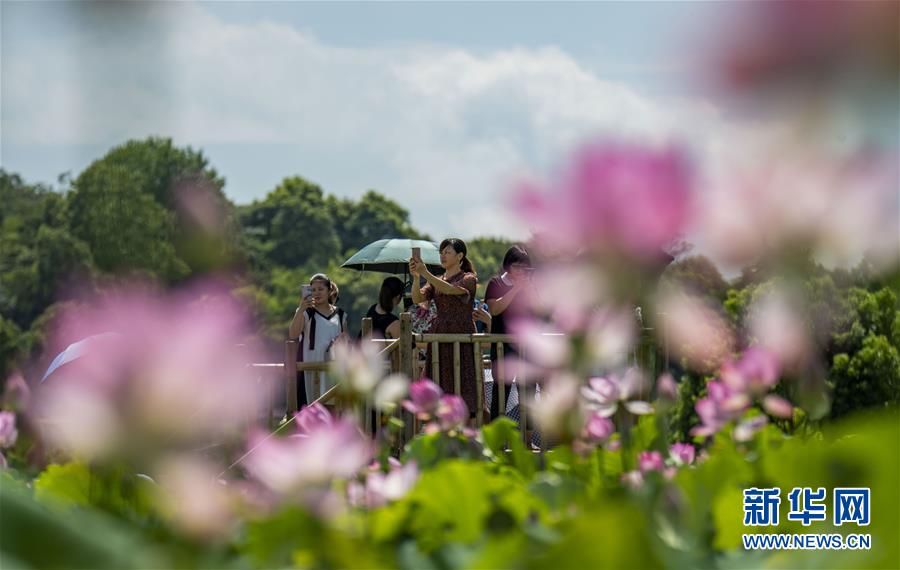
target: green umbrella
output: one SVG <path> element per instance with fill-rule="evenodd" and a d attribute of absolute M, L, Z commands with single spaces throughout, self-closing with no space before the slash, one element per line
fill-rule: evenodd
<path fill-rule="evenodd" d="M 443 271 L 440 261 L 439 252 L 436 245 L 429 241 L 395 238 L 378 240 L 364 247 L 343 263 L 341 267 L 360 270 L 407 275 L 409 260 L 412 254 L 412 247 L 421 247 L 421 256 L 429 270 L 435 273 L 439 273 Z"/>

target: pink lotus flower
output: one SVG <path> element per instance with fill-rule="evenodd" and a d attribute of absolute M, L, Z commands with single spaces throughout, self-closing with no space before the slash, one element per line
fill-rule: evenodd
<path fill-rule="evenodd" d="M 669 449 L 670 456 L 677 465 L 688 465 L 694 462 L 695 456 L 695 449 L 693 445 L 684 443 L 676 443 L 671 445 Z"/>
<path fill-rule="evenodd" d="M 427 419 L 436 411 L 441 399 L 443 393 L 440 387 L 435 383 L 428 379 L 421 379 L 409 385 L 409 392 L 410 400 L 404 400 L 402 404 L 405 409 L 412 413 L 417 415 L 420 419 Z"/>
<path fill-rule="evenodd" d="M 640 415 L 652 413 L 653 409 L 651 405 L 645 401 L 632 399 L 644 391 L 645 383 L 642 373 L 636 368 L 629 368 L 622 376 L 612 375 L 604 377 L 597 377 L 589 379 L 589 385 L 581 388 L 581 394 L 587 402 L 588 407 L 595 410 L 603 417 L 609 417 L 615 414 L 621 404 L 629 413 Z"/>
<path fill-rule="evenodd" d="M 621 480 L 624 485 L 635 490 L 640 489 L 644 483 L 644 478 L 642 472 L 638 470 L 632 470 L 622 474 Z"/>
<path fill-rule="evenodd" d="M 764 410 L 773 416 L 783 419 L 792 419 L 794 410 L 792 404 L 783 398 L 773 394 L 771 394 L 764 397 L 762 402 Z"/>
<path fill-rule="evenodd" d="M 780 366 L 777 356 L 772 351 L 760 346 L 754 346 L 745 351 L 737 363 L 727 362 L 722 366 L 721 377 L 722 381 L 733 390 L 758 395 L 766 392 L 776 384 L 780 376 Z"/>
<path fill-rule="evenodd" d="M 597 412 L 593 412 L 589 418 L 585 426 L 583 434 L 584 438 L 593 443 L 600 443 L 607 440 L 615 431 L 615 426 L 609 418 L 603 416 Z"/>
<path fill-rule="evenodd" d="M 336 342 L 333 348 L 334 359 L 330 364 L 329 369 L 336 382 L 340 383 L 342 391 L 356 397 L 366 397 L 371 394 L 379 382 L 384 376 L 384 359 L 377 344 L 365 342 L 358 345 L 343 342 Z"/>
<path fill-rule="evenodd" d="M 657 381 L 657 395 L 660 400 L 668 402 L 673 402 L 677 401 L 678 395 L 678 386 L 671 374 L 667 372 L 660 376 Z"/>
<path fill-rule="evenodd" d="M 298 434 L 304 435 L 314 431 L 320 428 L 332 426 L 334 420 L 329 411 L 321 403 L 315 402 L 312 404 L 304 407 L 299 411 L 294 414 L 294 418 Z"/>
<path fill-rule="evenodd" d="M 441 429 L 445 431 L 456 429 L 463 428 L 468 420 L 470 414 L 465 402 L 460 396 L 454 395 L 445 395 L 441 397 L 440 402 L 435 413 Z"/>
<path fill-rule="evenodd" d="M 0 449 L 13 447 L 17 441 L 18 433 L 16 426 L 16 418 L 15 413 L 8 411 L 0 411 Z"/>
<path fill-rule="evenodd" d="M 750 400 L 744 393 L 737 391 L 718 381 L 710 381 L 707 385 L 708 396 L 697 401 L 695 408 L 703 424 L 692 429 L 691 434 L 697 436 L 709 436 L 715 434 L 727 423 L 739 417 L 750 404 Z"/>
<path fill-rule="evenodd" d="M 617 253 L 636 260 L 656 262 L 661 250 L 679 234 L 687 219 L 690 194 L 690 177 L 686 162 L 679 152 L 672 149 L 660 151 L 625 145 L 597 143 L 585 147 L 576 154 L 567 171 L 551 188 L 550 192 L 527 186 L 519 190 L 516 208 L 541 238 L 541 246 L 566 251 L 576 251 L 586 248 L 593 251 Z"/>
<path fill-rule="evenodd" d="M 642 473 L 646 473 L 652 471 L 657 471 L 662 472 L 665 468 L 661 453 L 657 451 L 643 451 L 639 453 L 638 460 L 639 468 Z"/>
<path fill-rule="evenodd" d="M 391 468 L 387 474 L 380 471 L 369 473 L 366 477 L 365 484 L 353 481 L 348 488 L 349 499 L 351 504 L 357 506 L 363 506 L 370 509 L 377 508 L 391 502 L 401 499 L 414 487 L 419 475 L 416 463 L 410 462 L 404 465 Z"/>
<path fill-rule="evenodd" d="M 242 463 L 251 476 L 279 495 L 304 499 L 308 492 L 319 490 L 335 477 L 347 478 L 353 476 L 368 465 L 374 452 L 372 442 L 353 425 L 345 420 L 337 419 L 330 425 L 320 424 L 304 435 L 281 438 L 258 432 L 252 435 L 249 442 L 248 455 Z"/>

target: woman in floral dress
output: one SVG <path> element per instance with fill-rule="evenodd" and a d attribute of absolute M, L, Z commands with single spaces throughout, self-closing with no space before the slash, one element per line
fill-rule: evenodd
<path fill-rule="evenodd" d="M 410 272 L 413 278 L 412 296 L 414 304 L 434 300 L 437 310 L 437 318 L 431 333 L 471 334 L 476 332 L 472 310 L 477 282 L 475 269 L 467 256 L 467 248 L 463 239 L 447 238 L 439 246 L 441 266 L 446 270 L 440 277 L 431 274 L 421 259 L 410 259 Z M 477 394 L 474 356 L 470 346 L 464 345 L 470 350 L 460 350 L 460 377 L 461 395 L 469 409 L 470 417 L 474 417 L 477 410 Z M 454 394 L 454 371 L 453 344 L 442 343 L 439 350 L 439 384 L 445 393 Z M 431 376 L 431 348 L 429 344 L 425 376 Z M 421 275 L 427 282 L 423 288 L 418 287 Z"/>

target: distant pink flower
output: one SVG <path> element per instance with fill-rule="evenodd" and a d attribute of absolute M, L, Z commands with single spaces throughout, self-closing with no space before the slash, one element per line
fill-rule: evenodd
<path fill-rule="evenodd" d="M 762 402 L 764 410 L 773 416 L 783 419 L 792 419 L 794 410 L 792 404 L 783 398 L 773 394 L 771 394 L 764 397 Z"/>
<path fill-rule="evenodd" d="M 347 488 L 351 504 L 372 509 L 400 499 L 408 493 L 416 484 L 419 474 L 415 461 L 410 463 L 393 468 L 387 473 L 379 471 L 367 474 L 364 485 L 355 481 Z"/>
<path fill-rule="evenodd" d="M 642 472 L 638 470 L 632 470 L 622 474 L 621 480 L 623 484 L 632 489 L 640 489 L 644 483 L 644 478 Z"/>
<path fill-rule="evenodd" d="M 750 441 L 756 433 L 765 427 L 768 421 L 765 415 L 758 415 L 742 421 L 737 424 L 732 434 L 735 441 L 742 442 Z"/>
<path fill-rule="evenodd" d="M 24 411 L 28 408 L 31 398 L 31 390 L 21 374 L 19 373 L 14 373 L 7 379 L 4 390 L 3 399 L 4 406 L 20 411 Z"/>
<path fill-rule="evenodd" d="M 281 438 L 262 433 L 252 434 L 249 443 L 248 456 L 244 459 L 243 464 L 248 473 L 277 494 L 302 498 L 309 489 L 326 485 L 335 477 L 346 478 L 354 476 L 370 462 L 374 451 L 372 442 L 353 425 L 345 420 L 336 420 L 330 425 L 320 424 L 305 435 Z"/>
<path fill-rule="evenodd" d="M 421 379 L 409 385 L 409 392 L 410 400 L 405 400 L 402 404 L 405 409 L 423 419 L 428 419 L 436 410 L 443 394 L 442 390 L 436 383 L 428 379 Z"/>
<path fill-rule="evenodd" d="M 660 400 L 670 402 L 676 402 L 678 395 L 678 387 L 672 375 L 667 372 L 660 376 L 657 381 L 657 395 Z"/>
<path fill-rule="evenodd" d="M 0 449 L 5 448 L 9 448 L 15 445 L 18 436 L 18 432 L 16 426 L 16 418 L 15 413 L 8 411 L 0 411 Z"/>
<path fill-rule="evenodd" d="M 443 395 L 441 399 L 436 411 L 436 416 L 442 430 L 447 431 L 464 427 L 469 418 L 469 411 L 464 401 L 460 396 L 454 395 Z"/>
<path fill-rule="evenodd" d="M 642 473 L 646 473 L 650 471 L 657 471 L 662 472 L 664 468 L 664 462 L 661 453 L 657 451 L 643 451 L 639 453 L 638 460 L 639 468 Z"/>
<path fill-rule="evenodd" d="M 327 427 L 333 424 L 333 419 L 329 411 L 321 403 L 315 402 L 312 404 L 304 407 L 299 411 L 294 414 L 294 420 L 299 434 L 307 434 L 321 427 Z"/>
<path fill-rule="evenodd" d="M 721 372 L 721 380 L 732 389 L 758 395 L 766 392 L 776 384 L 780 376 L 780 364 L 776 354 L 762 346 L 754 346 L 745 351 L 737 363 L 727 362 L 723 365 Z"/>
<path fill-rule="evenodd" d="M 646 383 L 642 374 L 637 368 L 630 368 L 621 375 L 612 374 L 605 377 L 598 377 L 590 378 L 587 386 L 581 387 L 581 394 L 587 402 L 588 407 L 597 411 L 601 416 L 608 417 L 613 416 L 621 404 L 629 413 L 640 415 L 652 413 L 653 409 L 651 405 L 645 401 L 633 399 L 643 391 Z"/>
<path fill-rule="evenodd" d="M 695 456 L 695 449 L 693 445 L 684 443 L 676 443 L 671 445 L 669 449 L 670 457 L 679 465 L 688 465 L 694 462 Z"/>
<path fill-rule="evenodd" d="M 585 426 L 584 432 L 585 438 L 594 443 L 602 442 L 608 439 L 615 431 L 615 426 L 609 418 L 605 417 L 595 411 L 589 418 Z"/>
<path fill-rule="evenodd" d="M 691 181 L 687 163 L 681 153 L 672 149 L 658 151 L 625 144 L 597 143 L 583 147 L 577 154 L 562 177 L 547 190 L 528 185 L 520 189 L 515 206 L 539 237 L 541 246 L 549 249 L 573 252 L 585 249 L 622 255 L 644 262 L 658 262 L 663 247 L 674 240 L 682 229 L 688 217 Z"/>
<path fill-rule="evenodd" d="M 721 382 L 711 380 L 707 385 L 707 396 L 697 401 L 695 408 L 702 424 L 692 429 L 691 434 L 697 436 L 709 436 L 715 434 L 728 422 L 738 418 L 750 404 L 750 399 L 742 392 L 733 389 Z"/>

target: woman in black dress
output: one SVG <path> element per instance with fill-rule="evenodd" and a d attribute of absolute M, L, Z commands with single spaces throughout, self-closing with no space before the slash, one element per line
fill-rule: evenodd
<path fill-rule="evenodd" d="M 380 289 L 378 302 L 370 307 L 365 316 L 372 319 L 372 328 L 373 338 L 392 339 L 399 338 L 400 330 L 399 318 L 393 312 L 394 308 L 400 304 L 405 287 L 403 281 L 396 277 L 389 277 L 384 279 Z"/>

